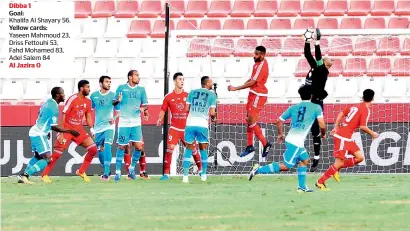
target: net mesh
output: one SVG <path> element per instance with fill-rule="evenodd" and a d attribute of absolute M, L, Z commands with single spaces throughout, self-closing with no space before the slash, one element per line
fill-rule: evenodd
<path fill-rule="evenodd" d="M 218 121 L 210 125 L 209 174 L 248 174 L 254 164 L 258 163 L 262 165 L 275 161 L 282 161 L 282 155 L 285 150 L 285 144 L 276 144 L 277 132 L 275 123 L 278 117 L 292 104 L 300 102 L 297 90 L 304 82 L 304 78 L 310 69 L 309 65 L 303 56 L 304 40 L 301 36 L 289 35 L 274 36 L 270 35 L 260 36 L 253 35 L 247 31 L 247 36 L 227 36 L 225 32 L 219 36 L 217 31 L 212 31 L 206 36 L 190 36 L 180 33 L 171 40 L 170 47 L 172 51 L 171 57 L 178 65 L 178 70 L 185 75 L 185 91 L 200 87 L 200 76 L 207 75 L 212 77 L 217 84 L 218 106 Z M 404 173 L 409 172 L 410 159 L 409 128 L 410 109 L 408 88 L 410 69 L 409 58 L 398 55 L 406 42 L 406 35 L 351 35 L 323 36 L 320 43 L 322 55 L 331 58 L 333 63 L 326 86 L 329 96 L 325 101 L 324 113 L 329 132 L 332 128 L 337 114 L 346 106 L 360 102 L 363 89 L 370 88 L 376 92 L 375 103 L 372 108 L 369 123 L 371 129 L 381 134 L 376 140 L 363 133 L 357 132 L 352 137 L 365 154 L 365 161 L 354 167 L 343 171 L 358 173 Z M 251 77 L 254 48 L 259 45 L 266 46 L 270 74 L 267 84 L 269 91 L 268 102 L 260 114 L 259 125 L 268 141 L 275 143 L 267 159 L 262 161 L 262 144 L 255 138 L 256 151 L 243 158 L 238 157 L 247 145 L 245 102 L 247 102 L 248 90 L 233 92 L 226 91 L 228 85 L 239 86 Z M 322 140 L 321 157 L 318 171 L 325 171 L 333 161 L 333 137 Z M 180 153 L 177 164 L 177 174 L 182 174 L 183 145 L 180 145 Z M 313 158 L 313 145 L 311 133 L 304 144 Z M 285 135 L 289 129 L 289 124 L 285 124 Z M 312 41 L 311 48 L 313 57 L 315 49 Z M 195 24 L 190 26 L 199 31 Z"/>

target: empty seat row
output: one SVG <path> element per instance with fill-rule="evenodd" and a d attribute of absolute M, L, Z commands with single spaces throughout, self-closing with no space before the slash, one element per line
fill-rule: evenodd
<path fill-rule="evenodd" d="M 350 16 L 365 16 L 369 14 L 381 16 L 387 16 L 392 14 L 399 15 L 410 15 L 410 4 L 408 0 L 397 0 L 397 4 L 392 0 L 375 1 L 367 0 L 328 0 L 325 7 L 325 0 L 261 0 L 257 1 L 251 0 L 235 0 L 232 5 L 231 1 L 211 0 L 189 0 L 185 2 L 184 0 L 169 0 L 171 17 L 179 17 L 200 18 L 205 16 L 212 17 L 226 17 L 229 15 L 235 17 L 249 17 L 253 15 L 257 17 L 271 17 L 275 15 L 282 17 L 293 17 L 298 15 L 305 16 L 318 16 L 322 15 L 329 16 L 342 16 L 346 14 Z M 92 10 L 92 1 L 75 1 L 75 18 L 82 18 L 91 17 L 95 18 L 108 17 L 113 16 L 119 18 L 131 18 L 136 16 L 142 18 L 153 18 L 164 15 L 163 3 L 159 0 L 142 0 L 140 3 L 136 0 L 121 0 L 117 3 L 113 0 L 97 0 Z"/>

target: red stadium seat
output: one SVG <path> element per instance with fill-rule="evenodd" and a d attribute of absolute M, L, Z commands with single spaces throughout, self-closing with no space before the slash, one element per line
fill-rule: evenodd
<path fill-rule="evenodd" d="M 185 12 L 184 17 L 195 18 L 201 18 L 205 16 L 205 15 L 208 11 L 208 4 L 206 0 L 189 0 L 187 4 L 187 7 Z"/>
<path fill-rule="evenodd" d="M 387 76 L 390 72 L 391 66 L 390 59 L 388 58 L 374 58 L 376 59 L 372 59 L 370 62 L 369 68 L 367 70 L 367 76 Z"/>
<path fill-rule="evenodd" d="M 138 13 L 138 17 L 141 18 L 154 18 L 158 16 L 162 11 L 162 5 L 160 0 L 145 0 L 143 1 L 142 1 L 140 9 Z"/>
<path fill-rule="evenodd" d="M 170 6 L 170 17 L 173 18 L 178 18 L 185 14 L 185 4 L 183 0 L 170 0 L 166 2 L 168 2 Z M 165 17 L 165 8 L 161 14 L 161 17 Z"/>
<path fill-rule="evenodd" d="M 305 0 L 303 4 L 303 8 L 301 12 L 301 15 L 304 16 L 320 16 L 324 11 L 324 1 L 322 0 Z"/>
<path fill-rule="evenodd" d="M 216 19 L 204 19 L 201 21 L 200 28 L 202 30 L 220 30 L 221 28 L 221 24 L 220 20 Z"/>
<path fill-rule="evenodd" d="M 151 24 L 149 20 L 133 20 L 130 26 L 130 29 L 128 34 L 127 35 L 128 38 L 146 38 L 151 32 Z"/>
<path fill-rule="evenodd" d="M 410 1 L 408 0 L 398 0 L 396 8 L 394 14 L 399 16 L 406 15 L 410 15 Z"/>
<path fill-rule="evenodd" d="M 339 29 L 339 27 L 338 22 L 336 18 L 320 18 L 318 22 L 317 27 L 321 29 Z"/>
<path fill-rule="evenodd" d="M 308 18 L 300 19 L 300 18 L 295 20 L 293 29 L 300 29 L 315 28 L 315 26 L 314 19 L 312 18 Z"/>
<path fill-rule="evenodd" d="M 305 77 L 311 68 L 309 64 L 306 59 L 302 58 L 304 59 L 300 59 L 298 62 L 297 68 L 295 74 L 296 77 Z"/>
<path fill-rule="evenodd" d="M 234 56 L 241 57 L 251 57 L 254 55 L 255 47 L 258 46 L 258 43 L 256 39 L 239 39 L 235 48 Z"/>
<path fill-rule="evenodd" d="M 212 0 L 211 3 L 209 10 L 207 14 L 208 17 L 226 17 L 230 14 L 231 10 L 231 3 L 230 1 L 222 0 Z"/>
<path fill-rule="evenodd" d="M 280 54 L 283 56 L 298 56 L 302 55 L 304 48 L 305 41 L 303 39 L 299 38 L 287 38 L 284 43 L 284 47 Z"/>
<path fill-rule="evenodd" d="M 347 13 L 348 16 L 367 16 L 371 9 L 371 1 L 369 0 L 351 0 L 349 9 Z"/>
<path fill-rule="evenodd" d="M 213 46 L 211 48 L 211 54 L 210 52 L 211 57 L 228 57 L 233 53 L 235 48 L 233 39 L 216 39 L 214 42 Z"/>
<path fill-rule="evenodd" d="M 234 3 L 233 8 L 231 13 L 231 17 L 249 17 L 253 14 L 254 10 L 254 1 L 252 0 L 236 0 Z"/>
<path fill-rule="evenodd" d="M 395 8 L 394 5 L 394 0 L 375 0 L 374 3 L 373 7 L 370 13 L 374 16 L 390 16 L 393 12 Z"/>
<path fill-rule="evenodd" d="M 280 19 L 275 18 L 274 20 L 273 18 L 270 25 L 270 29 L 277 30 L 285 30 L 290 29 L 292 28 L 290 19 Z"/>
<path fill-rule="evenodd" d="M 367 18 L 365 21 L 364 25 L 364 29 L 385 29 L 386 27 L 386 23 L 384 18 Z"/>
<path fill-rule="evenodd" d="M 342 71 L 343 76 L 351 77 L 352 76 L 361 76 L 366 73 L 366 60 L 363 58 L 349 58 L 346 62 L 345 68 L 343 72 Z"/>
<path fill-rule="evenodd" d="M 368 55 L 372 55 L 376 50 L 376 41 L 375 39 L 367 38 L 363 38 L 363 37 L 357 39 L 352 53 L 354 55 L 361 56 Z"/>
<path fill-rule="evenodd" d="M 92 10 L 91 7 L 91 1 L 75 1 L 75 18 L 86 18 L 91 15 Z"/>
<path fill-rule="evenodd" d="M 187 57 L 206 57 L 210 52 L 211 48 L 209 39 L 193 39 L 190 44 L 189 49 L 187 55 Z"/>
<path fill-rule="evenodd" d="M 327 52 L 328 54 L 329 48 L 329 42 L 327 38 L 322 38 L 320 41 L 320 47 L 322 56 L 324 56 Z M 312 51 L 312 55 L 315 56 L 315 43 L 311 42 L 313 43 L 310 43 L 311 51 Z"/>
<path fill-rule="evenodd" d="M 410 58 L 399 58 L 394 61 L 394 66 L 391 70 L 391 75 L 394 76 L 410 76 Z"/>
<path fill-rule="evenodd" d="M 196 20 L 195 19 L 191 19 L 187 20 L 182 19 L 178 21 L 176 29 L 179 30 L 196 30 L 198 29 L 198 25 Z"/>
<path fill-rule="evenodd" d="M 0 105 L 4 105 L 2 106 L 7 105 L 12 105 L 11 102 L 6 102 L 2 100 L 1 102 L 0 100 Z"/>
<path fill-rule="evenodd" d="M 152 31 L 150 35 L 150 37 L 155 38 L 165 38 L 165 20 L 156 20 L 153 27 Z M 174 21 L 170 20 L 170 24 L 169 25 L 171 30 L 175 30 L 175 26 Z"/>
<path fill-rule="evenodd" d="M 340 27 L 340 29 L 362 29 L 362 23 L 360 18 L 343 18 Z"/>
<path fill-rule="evenodd" d="M 301 6 L 300 1 L 290 0 L 282 0 L 280 4 L 280 6 L 277 13 L 277 16 L 282 17 L 295 17 L 299 14 L 301 10 Z"/>
<path fill-rule="evenodd" d="M 404 41 L 403 45 L 403 49 L 401 49 L 400 54 L 403 55 L 410 55 L 410 38 L 406 38 Z"/>
<path fill-rule="evenodd" d="M 261 43 L 261 45 L 265 47 L 267 51 L 266 54 L 266 56 L 277 56 L 280 52 L 282 50 L 282 46 L 281 39 L 279 38 L 270 38 L 266 39 L 263 39 Z"/>
<path fill-rule="evenodd" d="M 276 14 L 278 9 L 278 5 L 277 0 L 259 0 L 256 7 L 254 14 L 255 17 L 272 17 Z"/>
<path fill-rule="evenodd" d="M 324 14 L 326 16 L 344 16 L 348 9 L 348 4 L 347 0 L 328 0 L 326 8 Z"/>
<path fill-rule="evenodd" d="M 225 30 L 244 30 L 245 28 L 244 21 L 241 19 L 226 19 L 224 23 L 223 28 Z"/>
<path fill-rule="evenodd" d="M 31 105 L 35 105 L 35 102 L 29 101 L 20 101 L 15 104 L 17 105 L 26 105 L 30 106 Z"/>
<path fill-rule="evenodd" d="M 252 18 L 254 19 L 249 19 L 247 25 L 247 30 L 267 30 L 268 28 L 268 23 L 266 19 L 258 19 Z"/>
<path fill-rule="evenodd" d="M 390 18 L 388 26 L 389 29 L 405 29 L 410 28 L 410 23 L 409 18 L 405 17 L 401 18 L 399 17 L 395 17 L 397 18 Z"/>
<path fill-rule="evenodd" d="M 352 40 L 351 38 L 343 38 L 337 37 L 333 39 L 331 45 L 329 49 L 328 55 L 333 56 L 346 56 L 350 54 L 353 49 Z"/>
<path fill-rule="evenodd" d="M 341 74 L 343 70 L 342 61 L 341 59 L 331 59 L 332 63 L 333 63 L 331 68 L 329 70 L 329 77 L 337 77 Z"/>
<path fill-rule="evenodd" d="M 94 18 L 105 18 L 113 16 L 113 15 L 115 11 L 115 2 L 112 0 L 103 0 L 105 1 L 100 0 L 98 2 L 97 0 L 94 7 L 94 11 L 93 11 L 91 16 Z"/>
<path fill-rule="evenodd" d="M 398 53 L 400 49 L 400 41 L 398 37 L 384 37 L 380 39 L 379 46 L 376 52 L 377 55 L 381 56 L 390 55 L 394 55 Z"/>
<path fill-rule="evenodd" d="M 131 18 L 135 17 L 139 10 L 138 0 L 122 0 L 120 1 L 119 1 L 117 6 L 117 10 L 114 14 L 114 17 L 119 18 Z"/>

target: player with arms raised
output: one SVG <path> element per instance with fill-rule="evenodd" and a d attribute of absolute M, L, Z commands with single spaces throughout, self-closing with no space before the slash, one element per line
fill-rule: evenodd
<path fill-rule="evenodd" d="M 378 133 L 375 132 L 368 128 L 367 124 L 370 116 L 370 112 L 369 108 L 374 98 L 375 92 L 369 88 L 363 91 L 363 102 L 358 105 L 345 108 L 342 112 L 339 113 L 336 119 L 334 130 L 331 131 L 334 138 L 334 151 L 335 163 L 329 167 L 327 171 L 322 175 L 316 183 L 316 186 L 322 190 L 326 190 L 328 189 L 325 184 L 326 180 L 332 176 L 338 182 L 340 181 L 339 174 L 339 170 L 342 168 L 352 167 L 364 160 L 364 156 L 357 144 L 352 140 L 352 136 L 356 129 L 359 128 L 366 133 L 372 136 L 373 140 L 378 137 Z M 352 155 L 355 157 L 346 158 L 347 153 Z"/>
<path fill-rule="evenodd" d="M 91 163 L 94 157 L 97 153 L 97 148 L 93 140 L 85 130 L 83 127 L 83 120 L 85 115 L 87 125 L 90 129 L 90 132 L 93 133 L 93 123 L 91 115 L 91 100 L 85 97 L 91 92 L 88 80 L 80 80 L 78 83 L 78 90 L 79 92 L 69 97 L 63 110 L 63 117 L 60 127 L 78 131 L 80 136 L 74 136 L 70 133 L 58 133 L 57 138 L 52 156 L 52 162 L 43 170 L 42 179 L 45 182 L 51 182 L 48 175 L 54 166 L 57 160 L 61 157 L 63 152 L 69 146 L 72 141 L 88 150 L 86 154 L 82 165 L 76 172 L 76 174 L 82 177 L 85 183 L 90 181 L 85 172 Z"/>
<path fill-rule="evenodd" d="M 177 143 L 181 140 L 184 145 L 186 146 L 184 139 L 184 134 L 186 123 L 188 113 L 185 110 L 188 93 L 183 90 L 184 82 L 184 77 L 182 73 L 178 72 L 174 74 L 173 79 L 175 86 L 174 90 L 170 93 L 165 96 L 161 109 L 157 123 L 158 126 L 160 126 L 166 112 L 169 107 L 172 116 L 171 121 L 171 125 L 169 129 L 167 145 L 167 150 L 165 154 L 164 169 L 164 174 L 159 180 L 167 180 L 169 179 L 171 160 L 172 162 L 172 154 L 175 147 Z M 201 157 L 196 148 L 196 145 L 194 144 L 193 154 L 194 160 L 198 168 L 198 172 L 202 171 Z"/>
<path fill-rule="evenodd" d="M 250 181 L 256 174 L 277 173 L 281 171 L 287 171 L 295 165 L 299 163 L 297 170 L 298 178 L 298 192 L 302 193 L 307 192 L 314 192 L 306 186 L 306 181 L 307 167 L 309 159 L 309 155 L 304 147 L 304 143 L 311 127 L 315 120 L 317 120 L 320 127 L 322 139 L 326 137 L 326 125 L 323 117 L 323 113 L 320 106 L 311 102 L 310 103 L 311 95 L 310 88 L 304 84 L 298 91 L 301 97 L 302 102 L 296 105 L 289 107 L 279 118 L 277 123 L 278 137 L 278 143 L 282 143 L 285 139 L 286 150 L 283 155 L 284 163 L 273 162 L 273 163 L 261 167 L 257 164 L 254 166 L 250 174 L 249 179 Z M 291 127 L 286 139 L 283 132 L 283 122 L 290 118 L 292 119 Z"/>
<path fill-rule="evenodd" d="M 59 113 L 58 104 L 64 102 L 65 98 L 64 91 L 61 87 L 54 87 L 51 91 L 52 98 L 48 99 L 41 107 L 35 125 L 29 130 L 29 135 L 31 142 L 32 151 L 34 155 L 30 160 L 23 174 L 19 176 L 19 183 L 33 184 L 29 179 L 31 175 L 44 169 L 48 164 L 52 162 L 51 151 L 48 140 L 51 130 L 62 133 L 68 133 L 74 136 L 78 136 L 80 134 L 74 130 L 61 128 L 57 126 Z"/>
<path fill-rule="evenodd" d="M 188 183 L 189 182 L 188 178 L 189 168 L 195 140 L 199 143 L 202 166 L 201 180 L 206 182 L 207 178 L 206 174 L 208 162 L 208 151 L 207 151 L 209 140 L 209 115 L 213 121 L 216 115 L 216 94 L 211 90 L 213 85 L 211 77 L 206 76 L 201 77 L 201 84 L 202 88 L 193 90 L 189 93 L 186 105 L 186 112 L 189 113 L 186 124 L 184 137 L 187 147 L 185 151 L 183 164 L 184 170 L 183 183 Z"/>
<path fill-rule="evenodd" d="M 265 58 L 266 52 L 266 48 L 262 46 L 258 46 L 255 50 L 254 55 L 254 59 L 255 63 L 253 67 L 252 74 L 251 78 L 242 85 L 237 87 L 228 86 L 228 91 L 235 91 L 250 88 L 247 105 L 246 107 L 247 113 L 247 146 L 244 152 L 240 154 L 241 157 L 245 156 L 255 151 L 255 147 L 253 146 L 254 140 L 254 133 L 258 138 L 264 147 L 263 150 L 262 157 L 266 157 L 269 151 L 272 146 L 272 144 L 268 142 L 262 133 L 261 129 L 257 123 L 259 116 L 260 111 L 262 110 L 266 102 L 267 102 L 268 90 L 265 85 L 267 81 L 269 74 L 269 69 L 267 60 Z"/>
<path fill-rule="evenodd" d="M 144 87 L 138 86 L 140 81 L 139 72 L 135 70 L 130 70 L 128 73 L 128 83 L 118 86 L 116 93 L 116 99 L 113 104 L 120 113 L 118 128 L 118 140 L 117 142 L 119 146 L 116 155 L 116 172 L 114 180 L 118 182 L 121 177 L 121 168 L 124 157 L 125 150 L 130 141 L 132 145 L 135 148 L 129 170 L 128 178 L 136 180 L 135 169 L 136 164 L 140 158 L 143 147 L 143 143 L 141 119 L 141 110 L 143 111 L 145 120 L 148 120 L 149 116 L 147 102 L 147 95 Z"/>

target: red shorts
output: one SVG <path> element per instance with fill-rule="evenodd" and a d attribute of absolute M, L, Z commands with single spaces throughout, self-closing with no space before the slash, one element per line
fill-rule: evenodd
<path fill-rule="evenodd" d="M 344 160 L 347 154 L 353 154 L 358 151 L 360 151 L 360 149 L 355 142 L 347 139 L 342 139 L 335 137 L 334 138 L 334 157 L 337 158 Z"/>
<path fill-rule="evenodd" d="M 186 146 L 186 144 L 184 138 L 184 130 L 178 130 L 172 127 L 170 127 L 168 131 L 168 146 L 171 145 L 177 145 L 180 139 L 184 146 Z M 196 142 L 194 142 L 194 146 L 196 147 Z"/>
<path fill-rule="evenodd" d="M 81 145 L 86 139 L 90 137 L 88 133 L 82 128 L 77 130 L 80 134 L 80 135 L 76 137 L 74 136 L 70 133 L 58 133 L 57 135 L 57 139 L 55 143 L 55 148 L 64 149 L 65 149 L 69 146 L 71 142 L 75 142 L 77 145 Z M 58 140 L 59 135 L 63 135 L 64 139 L 64 142 L 62 143 L 61 144 Z"/>
<path fill-rule="evenodd" d="M 260 96 L 250 92 L 248 96 L 248 100 L 247 104 L 246 109 L 249 114 L 259 114 L 259 113 L 263 108 L 267 101 L 267 96 Z"/>

